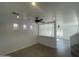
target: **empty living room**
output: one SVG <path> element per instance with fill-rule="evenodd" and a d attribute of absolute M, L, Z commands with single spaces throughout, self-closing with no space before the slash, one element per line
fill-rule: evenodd
<path fill-rule="evenodd" d="M 0 2 L 0 57 L 79 57 L 79 2 Z"/>

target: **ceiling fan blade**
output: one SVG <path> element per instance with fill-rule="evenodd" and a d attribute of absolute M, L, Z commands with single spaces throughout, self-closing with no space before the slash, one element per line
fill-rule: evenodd
<path fill-rule="evenodd" d="M 42 23 L 46 24 L 53 23 L 55 22 L 53 21 L 47 22 L 41 21 L 43 22 L 39 22 Z"/>

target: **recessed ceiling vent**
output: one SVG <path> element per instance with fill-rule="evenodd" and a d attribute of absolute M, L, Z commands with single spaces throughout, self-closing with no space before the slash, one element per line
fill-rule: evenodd
<path fill-rule="evenodd" d="M 12 12 L 12 14 L 17 15 L 21 15 L 17 12 Z"/>

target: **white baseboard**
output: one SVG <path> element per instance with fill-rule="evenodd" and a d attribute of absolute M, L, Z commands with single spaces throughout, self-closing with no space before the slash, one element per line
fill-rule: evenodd
<path fill-rule="evenodd" d="M 6 55 L 17 51 L 30 46 L 37 44 L 37 42 L 31 42 L 28 44 L 26 44 L 20 47 L 17 47 L 17 48 L 10 51 L 6 51 L 5 53 L 2 53 L 2 55 Z"/>
<path fill-rule="evenodd" d="M 53 48 L 55 48 L 57 47 L 52 44 L 47 43 L 43 43 L 39 41 L 37 42 L 39 43 L 46 46 Z"/>

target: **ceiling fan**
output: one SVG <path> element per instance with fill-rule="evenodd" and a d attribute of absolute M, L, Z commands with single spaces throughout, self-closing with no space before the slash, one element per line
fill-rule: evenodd
<path fill-rule="evenodd" d="M 44 19 L 40 19 L 37 17 L 35 17 L 35 20 L 34 20 L 36 24 L 43 23 L 54 23 L 54 20 L 49 22 L 45 22 Z"/>
<path fill-rule="evenodd" d="M 42 20 L 44 19 L 40 19 L 37 17 L 35 17 L 35 20 L 34 20 L 36 24 L 41 23 L 46 23 Z"/>

